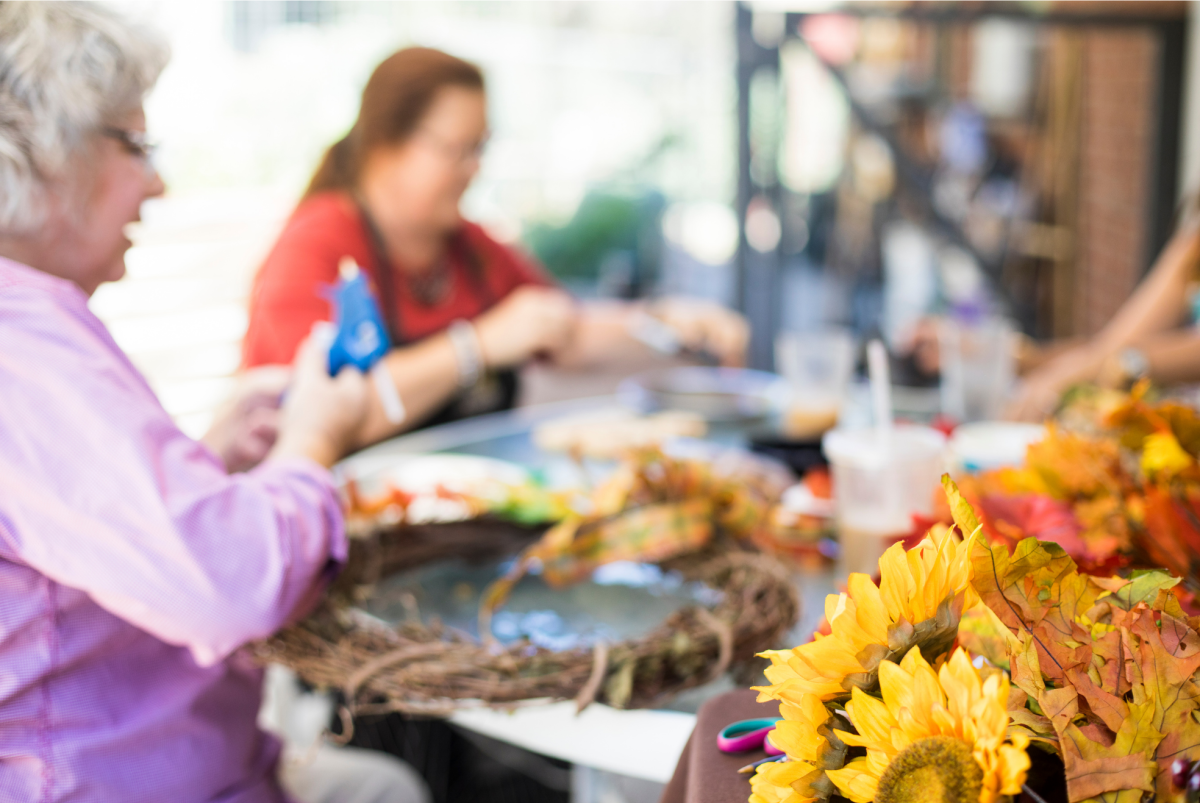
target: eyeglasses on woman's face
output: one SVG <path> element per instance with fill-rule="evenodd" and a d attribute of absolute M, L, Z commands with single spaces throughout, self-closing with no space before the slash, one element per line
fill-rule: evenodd
<path fill-rule="evenodd" d="M 486 133 L 481 137 L 468 143 L 457 142 L 440 134 L 429 127 L 423 126 L 417 129 L 416 134 L 427 144 L 441 156 L 453 165 L 461 167 L 471 162 L 481 159 L 490 135 Z"/>
<path fill-rule="evenodd" d="M 107 126 L 101 129 L 101 134 L 117 141 L 130 154 L 140 159 L 143 163 L 148 174 L 155 172 L 154 155 L 157 149 L 158 145 L 147 140 L 146 132 L 140 130 L 121 128 L 113 126 Z"/>

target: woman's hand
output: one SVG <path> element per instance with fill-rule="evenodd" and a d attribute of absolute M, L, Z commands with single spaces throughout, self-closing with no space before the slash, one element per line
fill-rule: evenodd
<path fill-rule="evenodd" d="M 1103 358 L 1088 347 L 1080 346 L 1069 350 L 1050 360 L 1026 376 L 1022 382 L 1017 395 L 1005 410 L 1005 417 L 1014 420 L 1041 422 L 1053 414 L 1058 406 L 1064 393 L 1073 385 L 1095 380 L 1103 362 Z"/>
<path fill-rule="evenodd" d="M 746 350 L 749 339 L 749 326 L 740 314 L 717 304 L 702 300 L 676 297 L 661 299 L 650 308 L 650 313 L 670 327 L 686 348 L 695 351 L 706 351 L 717 357 L 721 364 L 728 366 L 740 366 L 744 364 Z"/>
<path fill-rule="evenodd" d="M 291 378 L 291 368 L 283 366 L 268 366 L 249 370 L 240 377 L 232 395 L 217 412 L 209 431 L 200 439 L 221 458 L 230 473 L 249 470 L 262 461 L 274 445 L 278 433 L 281 397 Z"/>
<path fill-rule="evenodd" d="M 273 458 L 303 456 L 329 467 L 353 448 L 366 413 L 370 390 L 365 376 L 354 367 L 344 367 L 334 379 L 328 376 L 329 337 L 323 331 L 314 331 L 298 350 L 291 382 L 281 412 L 278 439 L 269 456 Z"/>
<path fill-rule="evenodd" d="M 528 285 L 516 289 L 491 309 L 476 318 L 473 322 L 485 366 L 495 368 L 505 368 L 518 365 L 537 355 L 551 356 L 568 345 L 572 339 L 578 314 L 575 302 L 569 294 L 556 288 Z"/>

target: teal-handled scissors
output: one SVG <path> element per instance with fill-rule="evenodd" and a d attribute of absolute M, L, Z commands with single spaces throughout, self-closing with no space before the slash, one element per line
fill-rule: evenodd
<path fill-rule="evenodd" d="M 739 753 L 761 748 L 774 757 L 784 752 L 774 746 L 767 737 L 781 717 L 766 717 L 738 721 L 726 726 L 717 734 L 717 746 L 720 751 L 726 753 Z"/>

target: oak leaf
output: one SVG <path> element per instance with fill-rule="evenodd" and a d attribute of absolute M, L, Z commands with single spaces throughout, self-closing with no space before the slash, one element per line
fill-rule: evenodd
<path fill-rule="evenodd" d="M 1200 759 L 1200 686 L 1192 679 L 1200 670 L 1200 636 L 1195 621 L 1186 618 L 1173 589 L 1180 580 L 1161 571 L 1138 572 L 1131 579 L 1095 578 L 1080 573 L 1059 547 L 1029 539 L 1018 544 L 1011 554 L 1004 545 L 977 543 L 973 546 L 973 585 L 983 601 L 1012 632 L 1008 660 L 1016 695 L 1023 696 L 1025 712 L 1011 712 L 1013 727 L 1035 734 L 1051 726 L 1054 741 L 1064 764 L 1070 802 L 1134 803 L 1155 790 L 1165 800 L 1170 793 L 1168 765 L 1177 755 Z"/>

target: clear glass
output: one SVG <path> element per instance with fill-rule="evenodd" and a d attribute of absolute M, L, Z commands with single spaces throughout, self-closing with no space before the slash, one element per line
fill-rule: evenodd
<path fill-rule="evenodd" d="M 848 331 L 837 329 L 827 329 L 809 332 L 782 332 L 776 337 L 775 348 L 776 370 L 788 381 L 789 399 L 781 424 L 784 436 L 798 440 L 817 439 L 837 424 L 839 413 L 845 399 L 854 361 L 854 339 Z"/>
<path fill-rule="evenodd" d="M 947 319 L 939 326 L 939 342 L 942 408 L 945 414 L 961 423 L 999 419 L 1011 394 L 1015 373 L 1015 332 L 1011 322 L 1002 318 L 985 318 L 977 322 L 969 323 Z"/>

